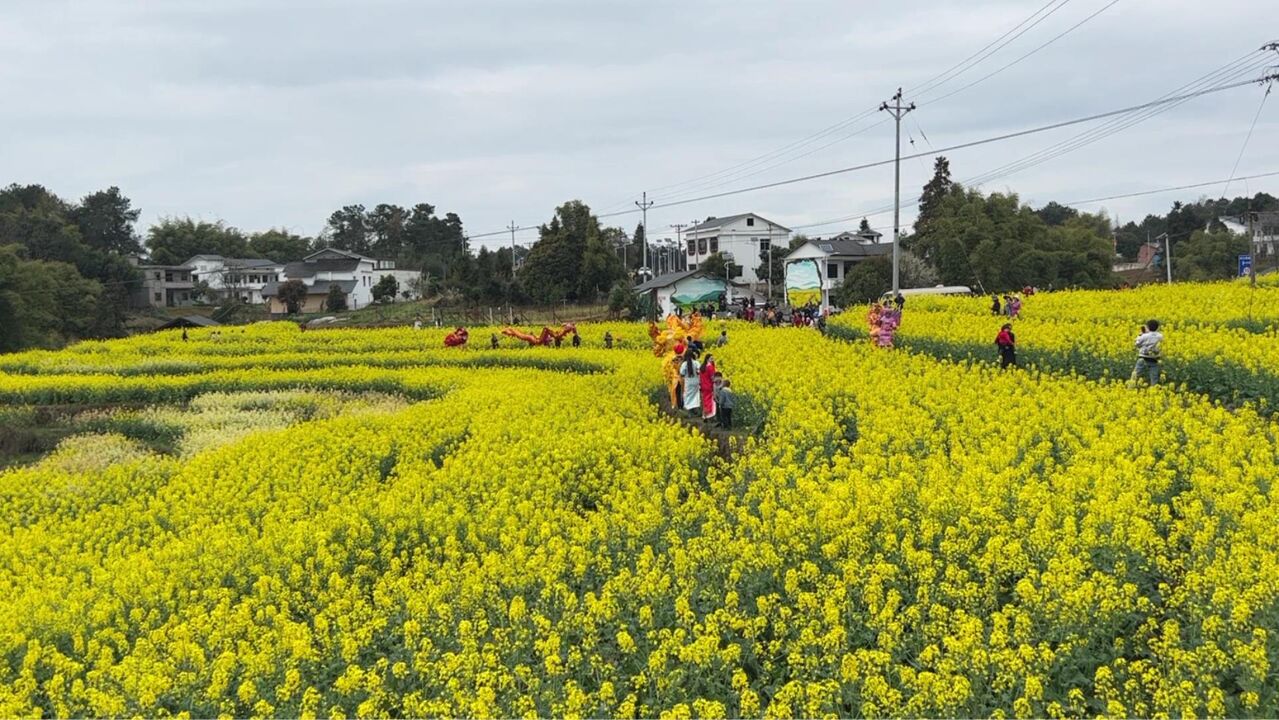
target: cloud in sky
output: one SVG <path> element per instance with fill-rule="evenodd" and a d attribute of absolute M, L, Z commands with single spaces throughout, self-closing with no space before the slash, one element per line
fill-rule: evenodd
<path fill-rule="evenodd" d="M 472 234 L 547 221 L 557 203 L 580 197 L 599 212 L 629 209 L 644 189 L 657 203 L 892 157 L 892 124 L 884 122 L 798 159 L 790 158 L 884 119 L 878 113 L 820 141 L 736 172 L 687 183 L 776 150 L 877 105 L 899 86 L 914 87 L 979 50 L 1046 4 L 1040 0 L 794 0 L 694 0 L 629 3 L 594 0 L 423 2 L 416 0 L 327 1 L 173 0 L 6 1 L 0 13 L 0 182 L 38 182 L 69 198 L 117 184 L 144 210 L 143 224 L 169 214 L 223 219 L 248 231 L 278 226 L 313 235 L 340 205 L 425 202 L 459 214 Z M 934 103 L 927 103 L 1012 61 L 1098 10 L 1111 0 L 1057 0 L 1060 9 L 965 74 L 918 98 L 922 106 L 903 124 L 904 151 L 920 151 L 1152 100 L 1271 41 L 1273 0 L 1123 0 L 1041 51 L 973 88 Z M 1071 201 L 1228 177 L 1261 97 L 1261 88 L 1245 88 L 1198 99 L 1118 134 L 984 187 L 1018 191 L 1028 202 Z M 791 226 L 860 214 L 892 203 L 892 168 L 888 167 L 650 212 L 651 236 L 694 218 L 752 210 Z M 1086 129 L 1075 128 L 950 154 L 956 178 L 973 178 Z M 1279 170 L 1279 108 L 1270 103 L 1262 115 L 1238 174 Z M 1124 220 L 1165 209 L 1174 199 L 1221 193 L 1216 188 L 1115 201 L 1103 206 Z M 903 196 L 912 200 L 931 173 L 930 161 L 903 163 Z M 1232 185 L 1231 194 L 1279 189 L 1277 179 Z M 853 222 L 812 228 L 811 234 L 837 232 Z M 636 214 L 608 219 L 631 230 Z M 878 228 L 891 224 L 891 213 L 870 219 Z"/>

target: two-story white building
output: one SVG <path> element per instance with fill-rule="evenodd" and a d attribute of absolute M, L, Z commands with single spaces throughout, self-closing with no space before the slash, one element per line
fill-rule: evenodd
<path fill-rule="evenodd" d="M 373 288 L 385 274 L 395 277 L 398 285 L 396 299 L 402 299 L 404 290 L 414 291 L 420 271 L 396 270 L 394 260 L 379 260 L 356 253 L 334 248 L 326 248 L 308 255 L 300 262 L 286 264 L 277 282 L 269 283 L 261 292 L 270 304 L 270 311 L 274 314 L 287 312 L 287 308 L 278 298 L 278 285 L 291 280 L 300 280 L 307 288 L 307 298 L 300 308 L 301 312 L 317 312 L 323 310 L 332 285 L 337 285 L 345 296 L 348 309 L 364 308 L 373 302 Z"/>
<path fill-rule="evenodd" d="M 764 264 L 760 255 L 774 245 L 788 246 L 791 230 L 753 213 L 746 213 L 720 218 L 711 218 L 686 230 L 683 237 L 688 270 L 694 270 L 713 253 L 722 253 L 743 269 L 737 280 L 756 288 L 766 282 L 767 278 L 758 277 L 755 270 Z"/>
<path fill-rule="evenodd" d="M 195 255 L 184 264 L 192 269 L 195 282 L 203 282 L 207 290 L 206 294 L 210 300 L 237 298 L 246 303 L 260 304 L 265 301 L 262 291 L 270 283 L 278 282 L 285 266 L 268 259 L 228 258 L 214 254 Z"/>

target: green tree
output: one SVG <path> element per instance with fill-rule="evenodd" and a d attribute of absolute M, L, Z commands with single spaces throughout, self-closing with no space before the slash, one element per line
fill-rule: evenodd
<path fill-rule="evenodd" d="M 914 225 L 916 234 L 924 233 L 929 229 L 929 225 L 941 211 L 941 206 L 945 199 L 954 191 L 956 184 L 952 181 L 948 159 L 942 156 L 935 158 L 934 167 L 934 175 L 924 187 L 920 198 L 918 215 Z"/>
<path fill-rule="evenodd" d="M 1109 222 L 1102 216 L 1079 215 L 1050 228 L 1036 212 L 1021 203 L 1015 194 L 994 193 L 989 195 L 954 184 L 949 193 L 933 208 L 931 219 L 911 239 L 908 246 L 937 268 L 942 283 L 953 285 L 969 285 L 992 291 L 1020 288 L 1026 285 L 1051 286 L 1107 287 L 1112 284 L 1111 266 L 1112 244 Z"/>
<path fill-rule="evenodd" d="M 71 210 L 70 218 L 77 226 L 84 243 L 95 250 L 125 255 L 141 253 L 141 244 L 134 228 L 140 214 L 140 210 L 132 208 L 130 200 L 122 194 L 118 187 L 112 186 L 106 190 L 93 193 L 82 198 L 79 205 Z"/>
<path fill-rule="evenodd" d="M 1062 205 L 1054 201 L 1052 201 L 1037 210 L 1036 213 L 1048 226 L 1058 226 L 1062 225 L 1068 221 L 1079 216 L 1079 212 L 1075 209 L 1071 207 Z"/>
<path fill-rule="evenodd" d="M 858 235 L 866 235 L 873 232 L 873 230 L 870 225 L 866 217 L 863 217 L 860 222 L 858 230 Z"/>
<path fill-rule="evenodd" d="M 398 282 L 394 276 L 389 275 L 383 275 L 373 287 L 371 292 L 374 302 L 383 304 L 393 302 L 398 291 Z"/>
<path fill-rule="evenodd" d="M 572 200 L 558 207 L 550 222 L 541 226 L 538 240 L 533 246 L 519 273 L 520 282 L 525 292 L 539 302 L 559 302 L 566 299 L 577 300 L 582 288 L 580 275 L 589 240 L 598 238 L 601 230 L 598 220 L 587 205 L 579 200 Z"/>
<path fill-rule="evenodd" d="M 637 309 L 638 297 L 632 285 L 624 280 L 619 280 L 611 289 L 609 295 L 609 311 L 616 314 L 630 311 L 632 315 L 637 315 Z"/>
<path fill-rule="evenodd" d="M 585 249 L 581 259 L 577 293 L 579 300 L 592 301 L 609 290 L 612 286 L 624 277 L 625 273 L 620 260 L 601 233 L 588 234 Z"/>
<path fill-rule="evenodd" d="M 29 347 L 55 348 L 71 341 L 91 336 L 96 332 L 96 311 L 102 287 L 97 281 L 85 278 L 69 263 L 25 259 L 20 245 L 0 246 L 0 352 L 14 351 Z"/>
<path fill-rule="evenodd" d="M 727 273 L 729 277 L 738 277 L 741 273 L 741 267 L 735 263 L 730 261 L 720 252 L 716 252 L 711 254 L 699 263 L 698 268 L 701 271 L 712 277 L 719 278 L 725 278 Z"/>
<path fill-rule="evenodd" d="M 368 254 L 371 249 L 371 235 L 364 206 L 360 204 L 345 206 L 331 214 L 326 225 L 327 241 L 331 247 L 361 254 Z"/>
<path fill-rule="evenodd" d="M 254 256 L 267 258 L 278 263 L 285 263 L 299 261 L 312 251 L 313 241 L 309 238 L 298 235 L 282 229 L 271 229 L 253 234 L 248 241 L 250 250 Z"/>
<path fill-rule="evenodd" d="M 371 252 L 378 257 L 390 259 L 400 258 L 405 247 L 406 231 L 406 223 L 409 217 L 409 211 L 397 205 L 383 203 L 376 206 L 367 215 L 366 222 L 371 235 Z"/>
<path fill-rule="evenodd" d="M 847 272 L 843 281 L 832 294 L 831 303 L 839 307 L 847 307 L 858 304 L 870 302 L 878 298 L 892 287 L 892 264 L 890 258 L 879 256 L 859 262 Z"/>
<path fill-rule="evenodd" d="M 82 277 L 98 281 L 101 289 L 91 310 L 88 329 L 79 332 L 78 336 L 103 337 L 121 335 L 131 290 L 137 287 L 140 277 L 127 259 L 115 252 L 90 246 L 83 241 L 80 228 L 71 218 L 77 209 L 39 185 L 20 186 L 12 185 L 0 191 L 0 244 L 16 244 L 21 246 L 26 259 L 73 264 Z"/>
<path fill-rule="evenodd" d="M 339 312 L 348 309 L 346 295 L 339 284 L 335 283 L 330 283 L 325 303 L 325 307 L 328 312 Z"/>
<path fill-rule="evenodd" d="M 286 306 L 287 313 L 291 315 L 298 313 L 308 294 L 308 287 L 300 279 L 292 279 L 282 283 L 278 286 L 277 299 Z"/>
<path fill-rule="evenodd" d="M 1214 232 L 1196 230 L 1186 239 L 1179 243 L 1174 243 L 1173 256 L 1173 274 L 1176 280 L 1203 281 L 1231 278 L 1237 276 L 1239 255 L 1248 254 L 1252 247 L 1247 237 L 1226 231 Z"/>
<path fill-rule="evenodd" d="M 215 254 L 231 258 L 249 257 L 254 255 L 244 234 L 239 230 L 220 221 L 210 222 L 185 218 L 165 218 L 148 229 L 146 244 L 153 263 L 165 265 L 179 265 L 199 254 Z"/>

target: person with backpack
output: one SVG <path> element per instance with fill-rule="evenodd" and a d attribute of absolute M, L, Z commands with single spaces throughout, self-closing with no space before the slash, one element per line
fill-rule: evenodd
<path fill-rule="evenodd" d="M 1000 354 L 1001 362 L 1001 369 L 1005 370 L 1010 366 L 1016 366 L 1015 336 L 1010 323 L 1005 323 L 1001 328 L 996 338 L 995 343 Z"/>
<path fill-rule="evenodd" d="M 1134 369 L 1132 378 L 1134 382 L 1144 379 L 1152 386 L 1160 384 L 1160 371 L 1159 364 L 1161 357 L 1161 346 L 1164 335 L 1159 331 L 1160 321 L 1151 319 L 1143 325 L 1142 330 L 1135 342 L 1138 357 Z"/>

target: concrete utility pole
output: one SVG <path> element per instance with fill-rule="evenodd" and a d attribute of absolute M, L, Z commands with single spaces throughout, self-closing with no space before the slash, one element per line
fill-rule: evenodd
<path fill-rule="evenodd" d="M 682 229 L 689 226 L 683 223 L 676 223 L 668 226 L 677 230 L 677 253 L 683 256 L 686 252 L 682 239 Z M 678 262 L 674 264 L 678 270 Z"/>
<path fill-rule="evenodd" d="M 1162 236 L 1165 242 L 1165 262 L 1167 283 L 1171 285 L 1172 279 L 1172 260 L 1171 253 L 1170 234 L 1164 233 Z"/>
<path fill-rule="evenodd" d="M 895 183 L 893 252 L 892 275 L 892 290 L 894 297 L 898 294 L 900 287 L 899 276 L 900 246 L 900 158 L 901 154 L 900 139 L 900 126 L 902 117 L 916 107 L 913 102 L 908 105 L 902 106 L 903 93 L 900 87 L 897 92 L 892 98 L 893 104 L 882 103 L 879 109 L 883 111 L 888 111 L 894 117 L 896 126 Z"/>
<path fill-rule="evenodd" d="M 644 229 L 643 262 L 643 268 L 640 270 L 642 275 L 646 270 L 651 274 L 649 267 L 648 232 L 647 227 L 647 209 L 653 205 L 653 201 L 648 201 L 646 190 L 642 195 L 643 201 L 635 201 L 636 206 L 642 210 L 642 225 Z"/>
<path fill-rule="evenodd" d="M 513 279 L 515 275 L 516 263 L 516 250 L 515 235 L 516 231 L 520 229 L 512 220 L 507 227 L 511 234 L 511 252 L 512 274 Z"/>

